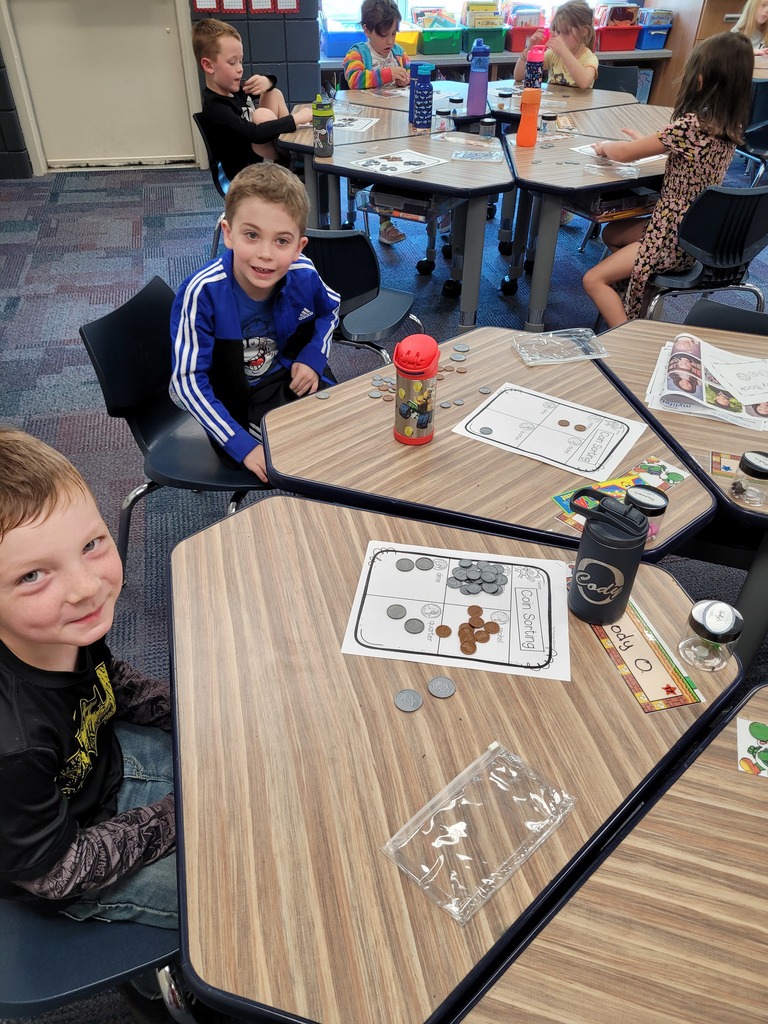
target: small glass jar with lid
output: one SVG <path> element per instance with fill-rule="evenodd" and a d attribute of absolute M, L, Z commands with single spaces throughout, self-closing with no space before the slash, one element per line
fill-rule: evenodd
<path fill-rule="evenodd" d="M 663 516 L 667 509 L 669 502 L 668 495 L 661 489 L 652 485 L 638 484 L 626 488 L 624 503 L 630 505 L 645 514 L 648 519 L 649 525 L 646 546 L 654 545 L 658 540 Z"/>
<path fill-rule="evenodd" d="M 495 137 L 496 131 L 496 121 L 494 117 L 489 116 L 481 119 L 478 127 L 479 137 L 489 141 Z"/>
<path fill-rule="evenodd" d="M 741 634 L 743 626 L 743 618 L 737 609 L 722 601 L 704 600 L 698 602 L 693 606 L 689 618 L 690 631 L 679 644 L 679 652 L 686 662 L 704 671 L 716 671 L 724 668 L 731 656 L 735 645 Z"/>
<path fill-rule="evenodd" d="M 540 117 L 540 133 L 545 136 L 555 134 L 557 130 L 557 112 L 543 112 Z"/>
<path fill-rule="evenodd" d="M 730 487 L 731 494 L 741 503 L 754 507 L 764 507 L 768 510 L 768 452 L 748 451 L 741 456 L 738 468 Z"/>

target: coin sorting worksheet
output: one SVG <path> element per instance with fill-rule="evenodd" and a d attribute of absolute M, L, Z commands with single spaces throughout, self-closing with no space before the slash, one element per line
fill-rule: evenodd
<path fill-rule="evenodd" d="M 570 679 L 565 561 L 508 557 L 442 549 L 426 549 L 374 541 L 369 542 L 342 646 L 342 653 L 523 675 L 536 674 L 562 680 Z"/>

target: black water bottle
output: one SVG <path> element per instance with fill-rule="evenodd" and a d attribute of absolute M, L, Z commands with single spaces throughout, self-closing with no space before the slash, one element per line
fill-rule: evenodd
<path fill-rule="evenodd" d="M 574 493 L 570 501 L 572 511 L 584 517 L 585 524 L 569 591 L 568 603 L 570 611 L 579 618 L 591 624 L 605 624 L 617 621 L 625 611 L 644 548 L 648 531 L 648 519 L 642 512 L 592 488 L 582 488 Z M 588 507 L 575 503 L 585 497 L 597 503 Z"/>

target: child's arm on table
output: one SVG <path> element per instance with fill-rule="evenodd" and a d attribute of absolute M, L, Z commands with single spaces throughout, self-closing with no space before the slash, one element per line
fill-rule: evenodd
<path fill-rule="evenodd" d="M 607 140 L 592 144 L 593 148 L 598 156 L 620 162 L 630 162 L 648 157 L 664 155 L 667 151 L 657 134 L 649 136 L 643 136 L 634 129 L 623 128 L 622 132 L 629 137 L 631 141 L 613 140 Z"/>

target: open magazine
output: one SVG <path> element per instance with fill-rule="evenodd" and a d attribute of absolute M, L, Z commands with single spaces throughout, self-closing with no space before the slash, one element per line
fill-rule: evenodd
<path fill-rule="evenodd" d="M 662 348 L 646 394 L 648 408 L 715 418 L 757 431 L 768 430 L 768 360 L 748 357 L 717 348 L 688 333 L 680 333 Z"/>

